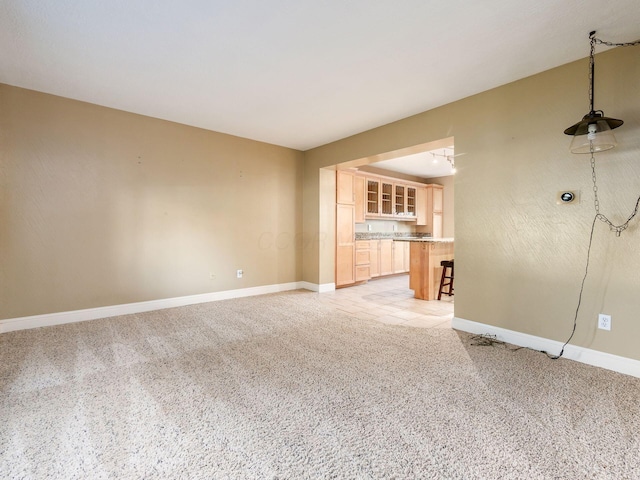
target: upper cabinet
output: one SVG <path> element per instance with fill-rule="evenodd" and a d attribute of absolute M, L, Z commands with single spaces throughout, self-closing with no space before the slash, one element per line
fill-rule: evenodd
<path fill-rule="evenodd" d="M 425 196 L 419 193 L 423 188 L 420 184 L 386 177 L 366 175 L 364 186 L 365 191 L 364 198 L 365 206 L 364 210 L 366 219 L 390 219 L 408 221 L 416 221 L 420 213 L 424 210 L 420 204 L 425 202 Z M 358 179 L 363 174 L 356 174 L 354 178 Z M 359 195 L 356 191 L 356 200 Z"/>
<path fill-rule="evenodd" d="M 443 201 L 443 186 L 434 184 L 423 184 L 376 175 L 356 172 L 352 170 L 338 170 L 336 174 L 336 203 L 340 205 L 354 205 L 354 223 L 364 223 L 366 219 L 385 219 L 415 222 L 415 226 L 426 226 L 433 237 L 441 237 L 442 233 Z"/>
<path fill-rule="evenodd" d="M 366 178 L 366 192 L 367 196 L 366 211 L 366 216 L 379 216 L 380 212 L 380 180 L 376 179 Z"/>
<path fill-rule="evenodd" d="M 355 204 L 354 175 L 351 171 L 336 171 L 336 203 L 341 204 L 346 204 L 351 205 Z"/>
<path fill-rule="evenodd" d="M 426 221 L 425 225 L 430 228 L 430 232 L 434 238 L 442 238 L 443 220 L 443 186 L 433 184 L 426 186 Z"/>
<path fill-rule="evenodd" d="M 366 178 L 359 176 L 354 176 L 354 187 L 355 209 L 355 223 L 365 223 L 366 205 Z"/>

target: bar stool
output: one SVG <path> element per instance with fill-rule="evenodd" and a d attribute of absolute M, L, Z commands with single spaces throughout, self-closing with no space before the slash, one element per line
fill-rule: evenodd
<path fill-rule="evenodd" d="M 453 296 L 454 286 L 454 260 L 446 260 L 441 262 L 441 266 L 443 267 L 439 291 L 437 299 L 440 300 L 443 293 L 449 296 Z M 450 273 L 447 276 L 447 269 L 450 269 Z M 447 291 L 444 287 L 448 287 Z M 446 283 L 445 280 L 450 280 Z"/>

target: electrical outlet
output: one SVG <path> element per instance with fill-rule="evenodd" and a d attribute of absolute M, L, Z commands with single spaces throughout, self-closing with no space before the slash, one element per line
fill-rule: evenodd
<path fill-rule="evenodd" d="M 599 314 L 598 317 L 598 328 L 601 329 L 609 331 L 611 330 L 611 316 L 609 315 L 603 314 Z"/>
<path fill-rule="evenodd" d="M 372 231 L 372 226 L 371 224 L 367 224 L 367 229 L 368 231 Z"/>
<path fill-rule="evenodd" d="M 243 270 L 239 269 L 237 271 L 237 278 L 242 278 L 243 276 Z"/>
<path fill-rule="evenodd" d="M 209 277 L 212 281 L 213 280 L 216 278 L 216 274 L 212 272 L 210 272 Z"/>

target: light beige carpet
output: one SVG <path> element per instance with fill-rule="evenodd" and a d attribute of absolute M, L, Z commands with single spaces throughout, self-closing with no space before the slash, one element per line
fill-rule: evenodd
<path fill-rule="evenodd" d="M 21 479 L 179 478 L 200 479 L 305 478 L 386 479 L 640 479 L 640 380 L 566 360 L 552 361 L 533 351 L 471 345 L 468 335 L 445 329 L 418 329 L 365 322 L 334 311 L 319 302 L 317 294 L 299 291 L 194 306 L 0 335 L 0 478 Z"/>

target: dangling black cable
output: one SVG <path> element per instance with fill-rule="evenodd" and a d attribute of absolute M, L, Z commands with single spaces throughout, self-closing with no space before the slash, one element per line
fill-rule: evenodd
<path fill-rule="evenodd" d="M 578 297 L 578 301 L 575 313 L 574 318 L 572 333 L 562 347 L 560 353 L 556 356 L 552 355 L 545 351 L 541 351 L 544 353 L 551 359 L 556 360 L 562 357 L 563 354 L 566 347 L 573 337 L 575 333 L 577 325 L 577 320 L 580 307 L 586 279 L 587 278 L 590 260 L 590 256 L 594 232 L 595 230 L 596 220 L 598 219 L 598 215 L 595 215 L 592 223 L 588 247 L 587 252 L 587 256 L 584 275 L 582 281 L 580 292 Z"/>

